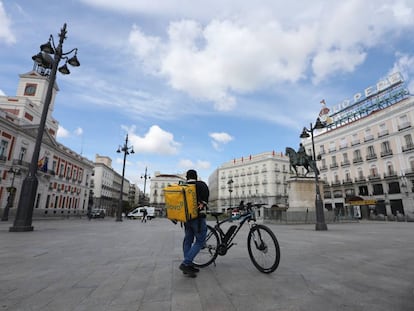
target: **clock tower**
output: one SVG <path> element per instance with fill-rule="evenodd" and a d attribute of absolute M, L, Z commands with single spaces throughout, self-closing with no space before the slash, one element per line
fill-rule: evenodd
<path fill-rule="evenodd" d="M 37 70 L 33 70 L 27 73 L 19 75 L 20 78 L 18 84 L 16 95 L 17 101 L 13 101 L 9 102 L 9 105 L 13 105 L 18 117 L 23 119 L 30 124 L 39 124 L 45 101 L 49 80 L 49 75 L 44 72 Z M 46 128 L 50 135 L 56 137 L 59 123 L 54 119 L 52 115 L 54 108 L 54 104 L 57 92 L 60 91 L 56 83 L 53 88 L 51 101 L 50 103 L 46 121 Z"/>

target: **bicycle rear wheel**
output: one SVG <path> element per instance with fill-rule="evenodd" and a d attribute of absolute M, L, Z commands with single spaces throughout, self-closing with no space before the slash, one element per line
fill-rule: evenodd
<path fill-rule="evenodd" d="M 207 226 L 207 231 L 206 240 L 203 247 L 194 259 L 193 262 L 196 267 L 205 267 L 211 264 L 217 258 L 218 254 L 217 252 L 219 243 L 219 239 L 218 234 L 214 228 L 208 225 Z"/>
<path fill-rule="evenodd" d="M 273 232 L 267 227 L 263 225 L 255 224 L 251 229 L 248 235 L 247 245 L 250 258 L 254 265 L 260 272 L 265 273 L 271 273 L 276 270 L 279 264 L 280 260 L 280 249 L 279 244 Z"/>

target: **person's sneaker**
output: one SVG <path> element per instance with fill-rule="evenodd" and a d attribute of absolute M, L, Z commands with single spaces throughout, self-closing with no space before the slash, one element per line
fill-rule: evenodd
<path fill-rule="evenodd" d="M 189 266 L 194 273 L 196 273 L 200 272 L 200 269 L 196 268 L 194 265 L 190 265 L 192 266 Z"/>
<path fill-rule="evenodd" d="M 193 270 L 191 266 L 183 265 L 185 264 L 180 264 L 179 268 L 183 273 L 184 274 L 189 276 L 190 277 L 196 277 L 195 271 Z"/>

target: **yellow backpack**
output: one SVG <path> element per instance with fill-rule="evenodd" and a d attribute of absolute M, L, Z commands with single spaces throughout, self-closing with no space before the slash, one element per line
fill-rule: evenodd
<path fill-rule="evenodd" d="M 186 222 L 190 220 L 198 217 L 198 205 L 197 201 L 196 188 L 195 184 L 186 184 L 182 185 L 174 184 L 164 188 L 164 192 L 165 202 L 166 206 L 167 218 L 174 221 Z"/>

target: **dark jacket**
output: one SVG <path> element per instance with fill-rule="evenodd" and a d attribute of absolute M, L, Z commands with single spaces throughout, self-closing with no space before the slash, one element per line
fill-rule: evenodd
<path fill-rule="evenodd" d="M 188 184 L 195 184 L 196 186 L 196 190 L 197 202 L 200 203 L 207 204 L 209 200 L 209 189 L 206 183 L 202 181 L 194 180 L 188 180 Z"/>

